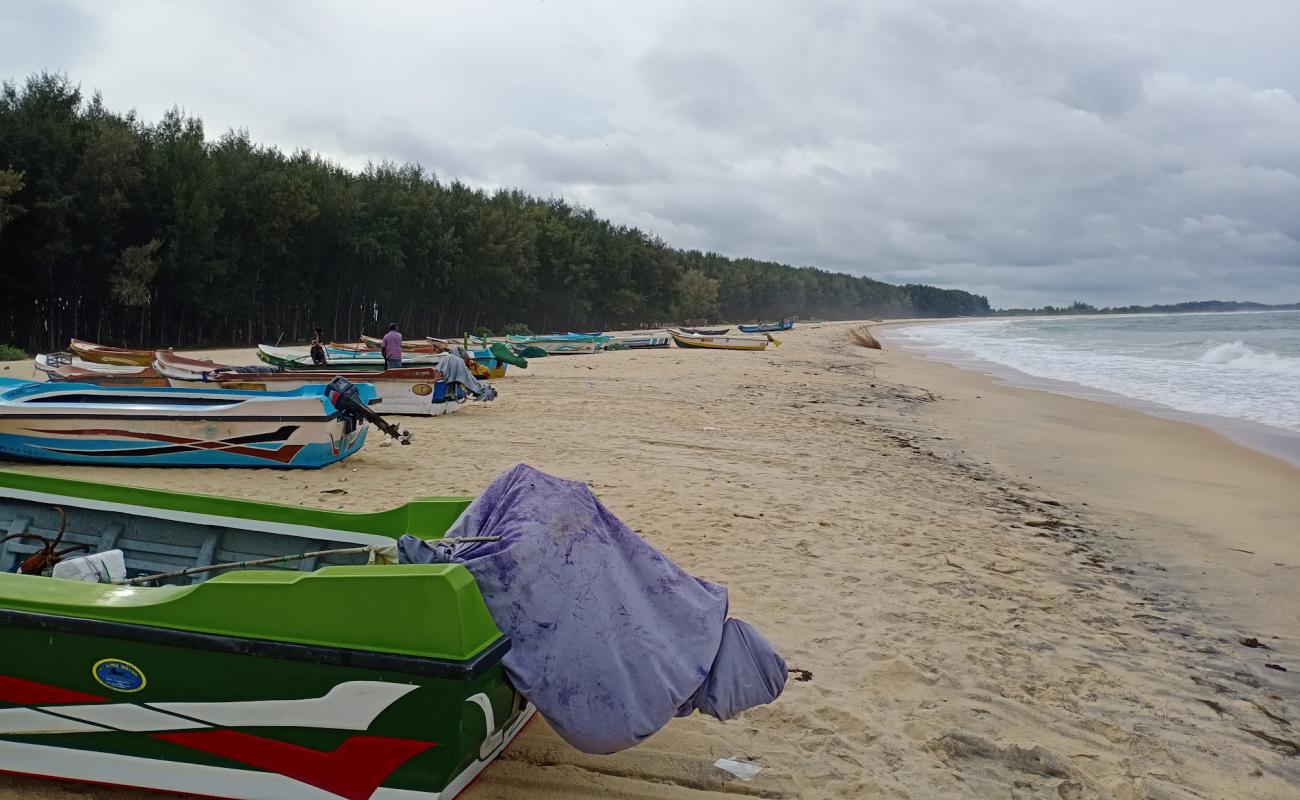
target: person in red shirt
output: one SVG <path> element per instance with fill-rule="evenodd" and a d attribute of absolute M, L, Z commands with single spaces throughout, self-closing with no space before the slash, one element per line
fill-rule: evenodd
<path fill-rule="evenodd" d="M 395 369 L 402 367 L 402 336 L 397 325 L 394 321 L 389 327 L 389 331 L 383 336 L 381 350 L 387 369 Z"/>

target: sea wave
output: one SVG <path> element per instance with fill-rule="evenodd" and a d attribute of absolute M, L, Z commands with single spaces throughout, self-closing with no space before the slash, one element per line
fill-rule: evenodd
<path fill-rule="evenodd" d="M 1300 398 L 1295 379 L 1300 376 L 1300 356 L 1281 355 L 1264 346 L 1236 340 L 1189 339 L 1177 331 L 1167 331 L 1158 338 L 1108 335 L 1082 325 L 1053 337 L 1042 337 L 1042 326 L 1004 327 L 977 322 L 903 328 L 895 333 L 898 341 L 962 363 L 983 363 L 1008 368 L 1020 374 L 1084 387 L 1111 395 L 1116 395 L 1178 411 L 1239 419 L 1300 432 Z"/>
<path fill-rule="evenodd" d="M 1255 349 L 1241 341 L 1223 343 L 1206 342 L 1203 346 L 1203 350 L 1197 359 L 1200 363 L 1268 373 L 1278 375 L 1300 377 L 1300 358 L 1286 357 L 1270 351 L 1263 351 Z"/>

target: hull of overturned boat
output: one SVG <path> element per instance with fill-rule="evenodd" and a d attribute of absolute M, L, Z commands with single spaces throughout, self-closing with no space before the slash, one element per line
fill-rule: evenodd
<path fill-rule="evenodd" d="M 667 334 L 650 334 L 644 335 L 614 336 L 607 347 L 615 347 L 629 349 L 649 349 L 668 348 L 672 342 Z"/>
<path fill-rule="evenodd" d="M 544 351 L 549 355 L 588 354 L 598 352 L 606 341 L 605 337 L 591 337 L 558 335 L 553 337 L 521 337 L 511 336 L 506 339 L 512 347 L 521 348 L 531 346 L 536 347 Z"/>

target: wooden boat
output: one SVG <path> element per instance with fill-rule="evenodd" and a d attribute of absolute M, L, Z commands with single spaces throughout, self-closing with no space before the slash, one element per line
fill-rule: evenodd
<path fill-rule="evenodd" d="M 765 323 L 754 325 L 737 325 L 738 329 L 745 333 L 759 333 L 776 332 L 793 329 L 795 322 L 792 318 L 775 323 Z"/>
<path fill-rule="evenodd" d="M 446 352 L 448 348 L 444 341 L 427 338 L 422 340 L 403 340 L 402 345 L 403 352 L 434 353 Z M 370 351 L 379 351 L 382 347 L 382 339 L 361 334 L 361 344 Z"/>
<path fill-rule="evenodd" d="M 683 348 L 759 351 L 765 350 L 769 342 L 780 347 L 780 341 L 768 336 L 764 338 L 706 336 L 687 334 L 673 330 L 670 334 L 677 346 Z"/>
<path fill-rule="evenodd" d="M 67 352 L 39 354 L 34 358 L 35 369 L 48 375 L 65 366 L 71 366 L 77 369 L 104 375 L 112 374 L 125 375 L 131 375 L 142 368 L 136 365 L 117 365 L 105 364 L 87 361 Z"/>
<path fill-rule="evenodd" d="M 90 384 L 101 386 L 144 386 L 165 387 L 170 385 L 167 379 L 152 367 L 131 368 L 130 371 L 121 372 L 117 371 L 108 372 L 69 365 L 64 365 L 45 372 L 47 380 L 51 382 L 68 382 Z"/>
<path fill-rule="evenodd" d="M 608 346 L 630 349 L 642 349 L 665 348 L 669 347 L 671 343 L 670 338 L 667 334 L 649 334 L 643 335 L 613 336 Z"/>
<path fill-rule="evenodd" d="M 298 370 L 288 371 L 272 367 L 238 367 L 216 363 L 209 360 L 184 357 L 168 351 L 157 353 L 155 366 L 170 386 L 195 388 L 212 387 L 264 391 L 288 391 L 315 384 L 328 384 L 338 373 L 325 368 L 317 371 Z M 436 416 L 460 410 L 469 397 L 460 386 L 449 384 L 437 369 L 430 367 L 403 368 L 366 373 L 364 380 L 375 387 L 377 408 L 386 415 L 411 415 Z"/>
<path fill-rule="evenodd" d="M 154 358 L 154 350 L 134 350 L 101 345 L 77 339 L 71 339 L 69 346 L 70 352 L 86 361 L 95 363 L 130 366 L 149 366 Z"/>
<path fill-rule="evenodd" d="M 0 668 L 0 771 L 238 800 L 309 798 L 360 800 L 450 800 L 502 752 L 535 711 L 511 684 L 500 661 L 511 642 L 496 628 L 472 575 L 461 565 L 366 565 L 366 553 L 335 553 L 290 561 L 278 569 L 240 569 L 168 579 L 157 585 L 115 585 L 8 572 L 60 537 L 59 546 L 120 551 L 126 578 L 251 559 L 393 543 L 402 533 L 439 539 L 470 501 L 462 498 L 423 499 L 376 514 L 346 513 L 0 472 L 0 527 L 29 538 L 0 542 L 0 636 L 14 657 Z"/>
<path fill-rule="evenodd" d="M 685 327 L 678 329 L 684 333 L 708 336 L 719 336 L 727 334 L 731 328 L 708 329 L 700 328 L 689 328 Z"/>
<path fill-rule="evenodd" d="M 74 383 L 50 383 L 0 378 L 0 455 L 12 458 L 65 463 L 161 466 L 320 467 L 344 459 L 361 448 L 374 413 L 365 406 L 376 397 L 372 385 L 309 386 L 286 392 L 140 387 L 116 387 Z M 342 388 L 355 392 L 355 396 L 340 394 Z"/>

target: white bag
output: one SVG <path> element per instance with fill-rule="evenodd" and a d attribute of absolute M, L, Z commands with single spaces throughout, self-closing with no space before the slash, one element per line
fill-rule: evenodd
<path fill-rule="evenodd" d="M 123 554 L 120 548 L 99 553 L 65 560 L 55 565 L 52 571 L 52 577 L 92 583 L 109 583 L 125 579 L 126 572 Z"/>

